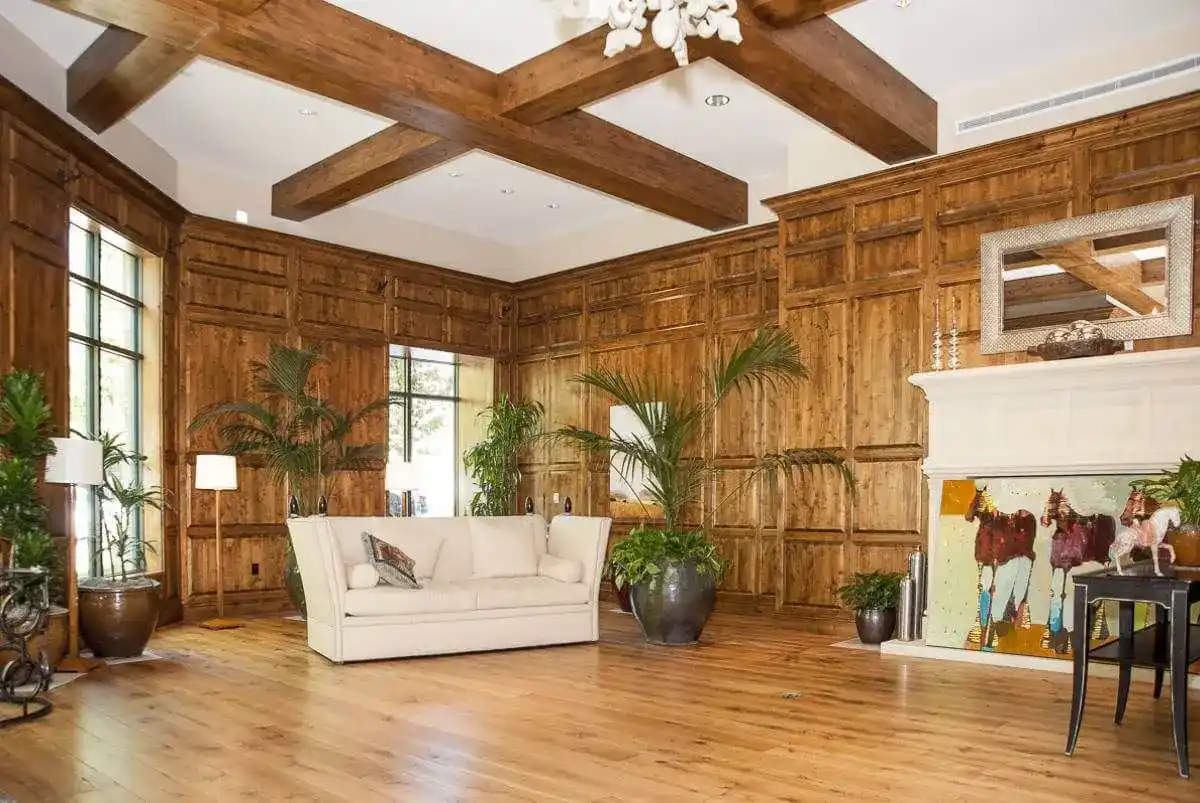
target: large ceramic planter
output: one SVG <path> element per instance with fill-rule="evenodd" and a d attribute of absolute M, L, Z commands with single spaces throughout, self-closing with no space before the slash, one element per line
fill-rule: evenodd
<path fill-rule="evenodd" d="M 716 598 L 716 580 L 712 573 L 698 573 L 694 561 L 665 562 L 662 573 L 652 582 L 648 580 L 633 585 L 631 594 L 632 608 L 647 641 L 656 644 L 670 645 L 693 644 L 697 642 L 715 606 Z"/>
<path fill-rule="evenodd" d="M 291 603 L 301 617 L 306 617 L 306 604 L 301 574 L 296 560 L 294 551 L 289 540 L 286 551 L 283 582 Z"/>
<path fill-rule="evenodd" d="M 1175 550 L 1175 565 L 1190 568 L 1200 568 L 1200 528 L 1195 525 L 1186 524 L 1168 533 L 1167 540 Z"/>
<path fill-rule="evenodd" d="M 897 613 L 895 607 L 886 609 L 864 609 L 856 612 L 856 628 L 861 642 L 865 644 L 879 644 L 892 638 L 896 625 Z"/>
<path fill-rule="evenodd" d="M 143 652 L 156 626 L 161 603 L 159 582 L 142 579 L 122 584 L 106 580 L 81 582 L 79 589 L 79 624 L 82 638 L 95 655 L 102 658 L 119 658 L 136 657 Z"/>
<path fill-rule="evenodd" d="M 631 586 L 628 583 L 618 588 L 614 586 L 616 600 L 621 611 L 625 613 L 632 613 Z"/>

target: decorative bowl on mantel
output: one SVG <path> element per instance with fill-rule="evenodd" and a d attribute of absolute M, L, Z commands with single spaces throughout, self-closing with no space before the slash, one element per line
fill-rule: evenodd
<path fill-rule="evenodd" d="M 1105 338 L 1094 339 L 1046 342 L 1034 347 L 1029 348 L 1027 352 L 1044 360 L 1055 360 L 1085 357 L 1104 356 L 1124 351 L 1124 342 Z"/>

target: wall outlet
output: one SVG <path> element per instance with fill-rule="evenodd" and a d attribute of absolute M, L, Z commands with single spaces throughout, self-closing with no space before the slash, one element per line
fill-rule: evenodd
<path fill-rule="evenodd" d="M 260 573 L 260 564 L 256 562 L 251 564 L 251 576 L 258 576 Z"/>
<path fill-rule="evenodd" d="M 560 504 L 560 495 L 557 491 L 552 494 L 552 500 L 554 504 Z"/>

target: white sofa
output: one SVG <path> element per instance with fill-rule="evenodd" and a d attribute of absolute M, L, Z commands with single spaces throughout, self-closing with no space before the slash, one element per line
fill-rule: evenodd
<path fill-rule="evenodd" d="M 289 519 L 288 527 L 305 591 L 309 647 L 335 662 L 456 653 L 592 641 L 598 639 L 598 596 L 611 519 L 559 515 L 547 526 L 541 515 L 477 518 L 315 517 Z M 382 584 L 350 589 L 347 571 L 369 561 L 361 539 L 364 531 L 403 550 L 416 561 L 414 571 L 423 588 L 412 590 Z M 537 558 L 531 573 L 522 535 L 526 533 Z M 539 569 L 566 577 L 572 583 L 537 573 Z"/>

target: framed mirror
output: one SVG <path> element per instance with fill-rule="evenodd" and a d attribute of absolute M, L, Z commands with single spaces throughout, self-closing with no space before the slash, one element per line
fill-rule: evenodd
<path fill-rule="evenodd" d="M 1119 341 L 1191 334 L 1193 317 L 1193 265 L 1194 197 L 1190 196 L 982 235 L 981 242 L 981 349 L 983 353 L 1021 351 L 1044 342 L 1053 331 L 1083 319 L 1097 325 L 1106 337 Z"/>

